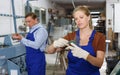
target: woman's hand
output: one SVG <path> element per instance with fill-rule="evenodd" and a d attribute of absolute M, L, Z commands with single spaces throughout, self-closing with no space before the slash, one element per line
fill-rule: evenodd
<path fill-rule="evenodd" d="M 59 38 L 59 39 L 54 41 L 53 44 L 54 48 L 64 47 L 68 45 L 68 40 L 67 40 L 63 38 Z"/>
<path fill-rule="evenodd" d="M 89 54 L 88 52 L 79 47 L 73 43 L 70 44 L 72 45 L 67 47 L 72 50 L 72 51 L 73 56 L 80 58 L 82 58 L 86 60 Z"/>

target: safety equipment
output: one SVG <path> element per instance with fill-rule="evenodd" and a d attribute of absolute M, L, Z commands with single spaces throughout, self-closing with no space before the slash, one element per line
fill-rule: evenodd
<path fill-rule="evenodd" d="M 68 40 L 67 40 L 63 38 L 59 38 L 59 39 L 54 41 L 53 44 L 53 45 L 55 48 L 68 46 Z"/>
<path fill-rule="evenodd" d="M 88 52 L 79 47 L 73 43 L 71 43 L 71 46 L 67 47 L 73 51 L 71 51 L 73 55 L 74 56 L 80 58 L 82 58 L 86 60 L 89 54 Z"/>

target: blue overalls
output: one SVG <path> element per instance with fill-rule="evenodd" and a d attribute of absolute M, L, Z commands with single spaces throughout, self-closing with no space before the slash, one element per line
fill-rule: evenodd
<path fill-rule="evenodd" d="M 36 49 L 29 47 L 26 46 L 26 63 L 28 74 L 29 75 L 45 75 L 45 66 L 46 68 L 45 55 L 43 51 L 42 53 L 40 49 Z M 31 40 L 32 41 L 36 40 L 34 38 L 34 32 L 40 28 L 38 28 L 36 29 L 31 33 L 28 33 L 27 37 L 25 38 Z"/>
<path fill-rule="evenodd" d="M 71 49 L 68 53 L 68 69 L 66 71 L 66 75 L 100 75 L 99 68 L 95 66 L 94 66 L 87 61 L 82 58 L 74 57 L 71 52 Z M 88 45 L 84 46 L 80 46 L 79 43 L 79 39 L 80 41 L 79 36 L 80 36 L 79 33 L 79 29 L 76 33 L 76 42 L 77 46 L 78 46 L 87 51 L 93 56 L 96 56 L 96 52 L 95 54 L 94 50 L 92 46 L 92 42 L 94 37 L 94 34 L 97 32 L 93 31 L 92 34 L 89 39 Z"/>

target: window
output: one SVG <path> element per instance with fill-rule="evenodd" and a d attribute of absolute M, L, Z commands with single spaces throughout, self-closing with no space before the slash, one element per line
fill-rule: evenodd
<path fill-rule="evenodd" d="M 39 9 L 41 10 L 41 22 L 42 24 L 46 24 L 46 9 L 43 8 Z"/>
<path fill-rule="evenodd" d="M 38 21 L 40 21 L 40 11 L 36 9 L 34 10 L 36 11 L 34 11 L 38 18 Z"/>

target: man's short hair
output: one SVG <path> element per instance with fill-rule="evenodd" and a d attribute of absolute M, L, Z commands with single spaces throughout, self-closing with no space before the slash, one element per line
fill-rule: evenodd
<path fill-rule="evenodd" d="M 25 18 L 30 17 L 32 17 L 32 19 L 36 19 L 37 17 L 37 15 L 35 13 L 32 12 L 28 13 L 25 17 Z"/>

